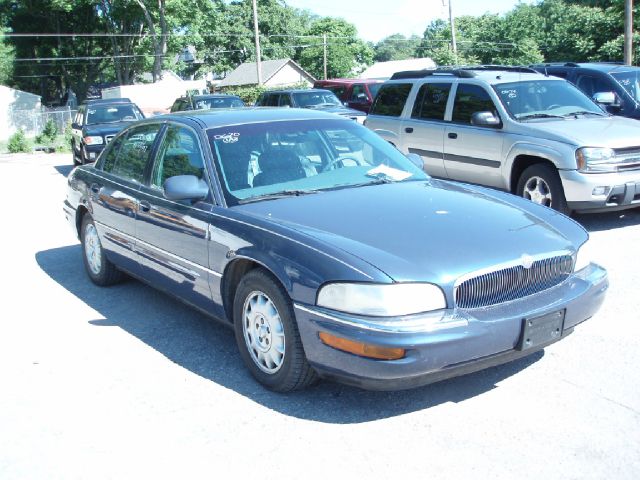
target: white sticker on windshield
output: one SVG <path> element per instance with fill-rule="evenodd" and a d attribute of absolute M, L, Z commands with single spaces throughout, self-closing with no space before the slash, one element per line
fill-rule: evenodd
<path fill-rule="evenodd" d="M 215 140 L 222 140 L 224 144 L 225 143 L 234 143 L 238 141 L 240 136 L 241 135 L 237 132 L 230 132 L 232 133 L 227 133 L 213 136 Z"/>
<path fill-rule="evenodd" d="M 406 179 L 412 176 L 412 174 L 408 172 L 390 167 L 383 164 L 381 164 L 376 167 L 370 170 L 365 173 L 369 176 L 374 176 L 381 175 L 385 177 L 389 178 L 395 181 L 401 181 Z"/>

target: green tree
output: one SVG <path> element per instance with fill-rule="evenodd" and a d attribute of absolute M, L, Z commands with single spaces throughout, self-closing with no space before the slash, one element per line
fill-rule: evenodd
<path fill-rule="evenodd" d="M 324 50 L 322 35 L 327 35 L 327 78 L 351 76 L 362 70 L 372 63 L 374 52 L 371 46 L 358 38 L 355 26 L 341 19 L 326 17 L 314 21 L 308 30 L 308 35 L 312 36 L 307 47 L 302 50 L 299 61 L 302 67 L 317 78 L 324 78 Z"/>
<path fill-rule="evenodd" d="M 374 46 L 374 50 L 375 54 L 374 59 L 376 61 L 384 61 L 401 60 L 415 57 L 417 48 L 420 44 L 420 37 L 415 35 L 408 38 L 400 34 L 394 34 L 383 39 Z"/>
<path fill-rule="evenodd" d="M 5 85 L 9 83 L 12 78 L 13 70 L 14 51 L 12 46 L 4 36 L 2 30 L 0 30 L 0 85 Z"/>

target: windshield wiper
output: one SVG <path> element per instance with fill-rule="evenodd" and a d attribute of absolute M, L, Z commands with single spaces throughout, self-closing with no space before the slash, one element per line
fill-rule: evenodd
<path fill-rule="evenodd" d="M 321 193 L 321 190 L 311 190 L 294 189 L 290 190 L 285 190 L 277 192 L 261 195 L 259 195 L 240 200 L 237 202 L 241 204 L 248 203 L 258 201 L 282 198 L 292 196 L 300 196 L 304 195 L 311 194 Z"/>
<path fill-rule="evenodd" d="M 564 118 L 564 116 L 555 115 L 544 113 L 532 113 L 534 114 L 523 115 L 519 117 L 516 118 L 519 120 L 532 119 L 539 118 Z"/>
<path fill-rule="evenodd" d="M 581 110 L 582 111 L 577 111 L 573 112 L 563 115 L 564 117 L 568 117 L 580 115 L 590 115 L 588 114 L 599 116 L 605 116 L 605 114 L 603 113 L 595 112 L 591 111 Z"/>

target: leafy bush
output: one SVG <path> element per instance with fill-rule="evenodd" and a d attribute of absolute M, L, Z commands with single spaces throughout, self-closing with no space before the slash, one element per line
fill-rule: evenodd
<path fill-rule="evenodd" d="M 58 129 L 56 124 L 53 119 L 49 119 L 46 123 L 42 132 L 40 135 L 36 136 L 36 142 L 43 144 L 53 144 L 58 134 Z"/>
<path fill-rule="evenodd" d="M 18 130 L 17 132 L 10 137 L 8 143 L 7 148 L 10 153 L 20 153 L 22 152 L 27 153 L 32 151 L 31 143 L 26 137 L 22 130 Z"/>

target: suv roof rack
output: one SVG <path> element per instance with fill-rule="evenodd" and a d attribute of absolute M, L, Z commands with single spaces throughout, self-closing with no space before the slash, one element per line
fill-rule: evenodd
<path fill-rule="evenodd" d="M 474 72 L 458 68 L 454 69 L 446 68 L 440 68 L 436 69 L 429 69 L 409 71 L 402 71 L 394 73 L 390 78 L 390 80 L 401 79 L 411 79 L 424 78 L 428 76 L 436 76 L 440 75 L 444 76 L 446 75 L 464 78 L 471 78 L 477 76 Z"/>

